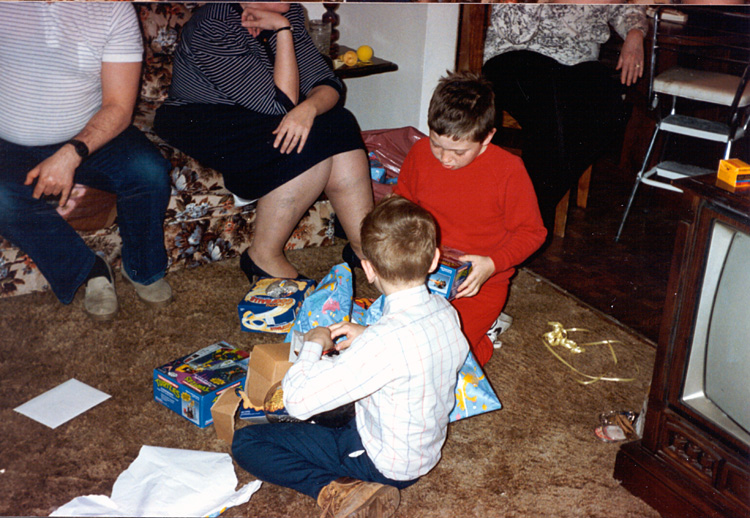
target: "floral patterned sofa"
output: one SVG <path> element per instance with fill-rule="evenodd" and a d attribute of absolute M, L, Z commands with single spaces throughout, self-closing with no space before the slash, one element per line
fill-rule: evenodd
<path fill-rule="evenodd" d="M 233 196 L 225 189 L 221 175 L 165 143 L 151 131 L 154 112 L 164 99 L 171 80 L 172 57 L 181 28 L 190 17 L 194 4 L 149 3 L 137 5 L 146 49 L 140 97 L 135 113 L 135 125 L 145 132 L 171 162 L 172 194 L 165 219 L 165 238 L 171 269 L 196 266 L 234 257 L 247 247 L 252 239 L 252 226 L 255 214 L 253 205 L 235 206 Z M 116 221 L 115 201 L 113 195 L 75 185 L 69 204 L 61 213 L 82 235 L 91 248 L 105 253 L 115 267 L 119 267 L 121 242 Z M 0 298 L 48 289 L 47 283 L 34 264 L 23 252 L 0 237 Z M 334 239 L 334 215 L 329 201 L 319 200 L 311 208 L 298 225 L 286 246 L 291 249 L 332 244 Z"/>

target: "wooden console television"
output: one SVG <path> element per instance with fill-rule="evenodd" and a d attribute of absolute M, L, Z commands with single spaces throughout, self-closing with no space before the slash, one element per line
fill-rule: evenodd
<path fill-rule="evenodd" d="M 666 517 L 719 517 L 750 518 L 750 190 L 731 193 L 716 186 L 715 174 L 676 181 L 690 204 L 689 221 L 683 221 L 678 229 L 642 440 L 622 445 L 617 457 L 614 476 L 629 491 L 642 499 Z"/>

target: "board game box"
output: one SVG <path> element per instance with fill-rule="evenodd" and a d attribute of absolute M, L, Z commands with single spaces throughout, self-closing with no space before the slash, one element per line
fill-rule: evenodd
<path fill-rule="evenodd" d="M 211 345 L 193 353 L 172 361 L 154 369 L 153 376 L 153 391 L 155 400 L 203 429 L 212 424 L 211 406 L 224 391 L 242 387 L 246 377 L 249 353 L 235 348 L 223 341 Z"/>

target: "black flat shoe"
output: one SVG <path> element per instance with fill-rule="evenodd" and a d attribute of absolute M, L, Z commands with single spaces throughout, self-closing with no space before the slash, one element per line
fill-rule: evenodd
<path fill-rule="evenodd" d="M 249 255 L 246 249 L 240 256 L 240 268 L 246 276 L 251 284 L 254 284 L 258 279 L 265 278 L 276 278 L 259 267 L 249 256 Z M 308 281 L 312 281 L 312 279 L 300 274 L 293 280 Z"/>
<path fill-rule="evenodd" d="M 355 268 L 356 267 L 362 269 L 361 261 L 354 251 L 350 244 L 348 242 L 344 248 L 342 252 L 342 258 L 349 266 L 353 273 Z"/>

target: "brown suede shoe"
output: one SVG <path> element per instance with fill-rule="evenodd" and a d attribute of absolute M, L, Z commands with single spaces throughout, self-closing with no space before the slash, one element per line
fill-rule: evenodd
<path fill-rule="evenodd" d="M 392 486 L 358 480 L 348 477 L 344 477 L 332 482 L 321 490 L 318 496 L 317 503 L 322 509 L 321 518 L 387 518 L 393 515 L 400 502 L 400 494 L 398 489 Z"/>
<path fill-rule="evenodd" d="M 100 321 L 105 321 L 112 320 L 115 316 L 119 308 L 115 287 L 114 279 L 110 265 L 104 261 L 108 270 L 109 278 L 105 276 L 98 276 L 88 280 L 85 286 L 85 293 L 83 305 L 86 312 L 93 320 Z"/>
<path fill-rule="evenodd" d="M 149 285 L 145 285 L 131 280 L 123 267 L 121 273 L 122 277 L 133 285 L 137 295 L 142 301 L 155 308 L 167 306 L 173 299 L 172 291 L 171 287 L 166 280 L 162 278 Z"/>

